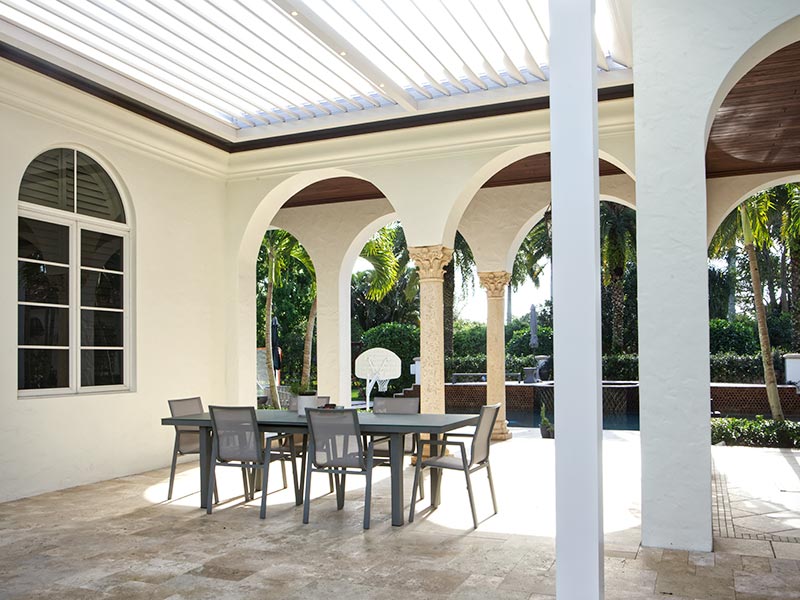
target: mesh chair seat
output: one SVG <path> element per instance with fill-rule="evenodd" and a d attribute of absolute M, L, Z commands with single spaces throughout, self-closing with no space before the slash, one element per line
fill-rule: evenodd
<path fill-rule="evenodd" d="M 435 456 L 437 457 L 432 457 L 423 461 L 423 467 L 430 467 L 450 469 L 461 470 L 464 468 L 462 460 L 460 456 Z"/>

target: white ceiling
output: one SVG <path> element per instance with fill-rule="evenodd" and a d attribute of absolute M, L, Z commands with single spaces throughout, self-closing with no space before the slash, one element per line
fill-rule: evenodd
<path fill-rule="evenodd" d="M 458 109 L 548 95 L 549 0 L 0 0 L 0 40 L 231 142 L 271 137 L 412 115 Z M 630 0 L 597 0 L 596 33 L 598 84 L 602 87 L 631 83 Z"/>

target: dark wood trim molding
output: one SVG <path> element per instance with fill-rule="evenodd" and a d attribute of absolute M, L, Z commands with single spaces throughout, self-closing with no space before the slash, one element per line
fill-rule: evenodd
<path fill-rule="evenodd" d="M 239 142 L 231 142 L 98 83 L 8 44 L 0 41 L 0 57 L 32 70 L 158 123 L 222 150 L 232 153 L 387 131 L 540 110 L 549 108 L 549 97 L 536 98 L 398 118 L 273 137 Z M 602 101 L 633 97 L 633 84 L 598 89 L 598 100 Z"/>

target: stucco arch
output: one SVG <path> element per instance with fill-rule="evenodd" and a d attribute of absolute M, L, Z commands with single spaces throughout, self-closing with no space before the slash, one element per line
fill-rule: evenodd
<path fill-rule="evenodd" d="M 734 86 L 743 76 L 764 59 L 782 48 L 800 40 L 800 15 L 796 10 L 795 15 L 787 18 L 784 22 L 761 34 L 755 43 L 749 46 L 729 68 L 717 87 L 717 91 L 712 100 L 707 113 L 704 142 L 708 143 L 709 134 L 718 110 L 725 98 Z M 753 22 L 752 27 L 757 25 Z"/>
<path fill-rule="evenodd" d="M 720 225 L 730 213 L 749 197 L 759 192 L 782 184 L 800 182 L 800 171 L 792 172 L 768 173 L 734 177 L 711 179 L 707 181 L 708 215 L 708 225 L 707 240 L 709 244 Z"/>
<path fill-rule="evenodd" d="M 538 142 L 522 145 L 503 151 L 486 162 L 469 177 L 458 194 L 448 217 L 443 237 L 445 244 L 451 247 L 460 223 L 469 205 L 487 180 L 499 171 L 513 163 L 528 156 L 543 153 L 549 151 L 549 142 Z"/>
<path fill-rule="evenodd" d="M 285 177 L 274 185 L 257 203 L 249 217 L 241 237 L 238 255 L 240 260 L 248 260 L 256 256 L 263 235 L 282 206 L 293 196 L 310 185 L 329 179 L 341 177 L 349 177 L 367 180 L 355 172 L 339 168 L 326 168 L 316 170 L 304 171 Z"/>

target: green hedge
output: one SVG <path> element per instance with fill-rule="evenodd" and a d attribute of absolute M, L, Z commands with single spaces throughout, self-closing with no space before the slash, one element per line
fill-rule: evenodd
<path fill-rule="evenodd" d="M 764 378 L 761 354 L 747 355 L 739 355 L 731 353 L 725 353 L 710 356 L 711 382 L 740 383 L 764 383 Z M 784 382 L 784 366 L 781 352 L 776 350 L 773 354 L 773 362 L 778 382 Z"/>
<path fill-rule="evenodd" d="M 712 444 L 723 442 L 727 445 L 786 448 L 800 448 L 800 423 L 791 421 L 777 421 L 765 419 L 761 416 L 757 416 L 754 420 L 739 418 L 715 418 L 711 420 L 711 436 Z"/>

